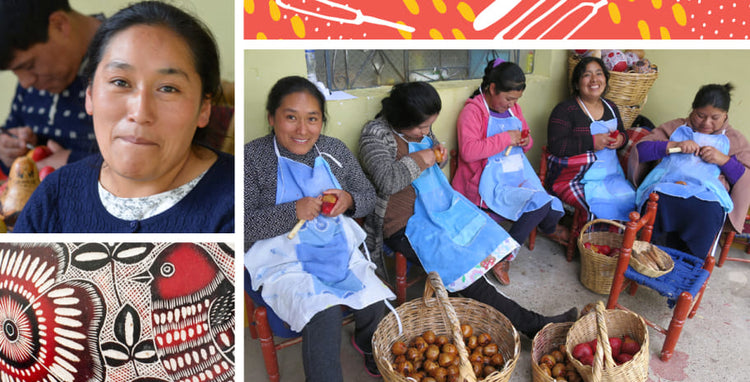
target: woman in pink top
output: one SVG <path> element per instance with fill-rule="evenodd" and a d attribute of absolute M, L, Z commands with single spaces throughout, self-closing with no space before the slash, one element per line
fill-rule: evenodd
<path fill-rule="evenodd" d="M 459 151 L 458 166 L 451 185 L 478 206 L 486 211 L 497 221 L 507 220 L 514 221 L 509 233 L 518 243 L 523 243 L 532 230 L 538 226 L 543 233 L 550 234 L 554 232 L 558 221 L 564 214 L 560 200 L 548 194 L 544 189 L 525 155 L 534 143 L 529 133 L 529 128 L 517 103 L 526 87 L 524 72 L 515 64 L 498 59 L 488 62 L 481 86 L 466 102 L 458 118 L 457 129 Z M 508 273 L 509 259 L 495 265 L 493 272 L 500 282 L 507 285 L 509 281 Z"/>

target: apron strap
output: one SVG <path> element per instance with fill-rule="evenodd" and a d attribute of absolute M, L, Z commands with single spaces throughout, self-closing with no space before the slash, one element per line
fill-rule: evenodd
<path fill-rule="evenodd" d="M 583 102 L 580 98 L 581 97 L 577 97 L 577 100 L 579 104 L 583 109 L 592 122 L 596 121 L 595 120 L 590 113 Z M 608 103 L 601 98 L 600 99 L 604 105 L 606 105 L 609 109 L 613 116 L 615 116 L 614 110 L 611 107 Z"/>
<path fill-rule="evenodd" d="M 481 87 L 480 85 L 479 91 L 479 95 L 483 96 L 482 97 L 483 103 L 486 109 L 490 115 L 491 117 L 491 111 L 486 101 L 486 99 L 482 91 Z M 515 117 L 515 116 L 512 111 L 511 108 L 508 108 L 508 111 L 511 116 L 511 117 Z"/>

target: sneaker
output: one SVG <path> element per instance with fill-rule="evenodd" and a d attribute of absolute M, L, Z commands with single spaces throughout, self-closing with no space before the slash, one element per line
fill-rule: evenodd
<path fill-rule="evenodd" d="M 359 348 L 354 340 L 354 336 L 352 334 L 351 339 L 351 343 L 356 351 L 357 350 L 364 358 L 365 371 L 372 377 L 377 378 L 382 377 L 379 371 L 374 357 L 372 353 L 365 352 Z"/>

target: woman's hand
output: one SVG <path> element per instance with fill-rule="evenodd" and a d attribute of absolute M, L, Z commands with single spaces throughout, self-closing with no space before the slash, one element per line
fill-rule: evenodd
<path fill-rule="evenodd" d="M 622 133 L 618 133 L 616 139 L 615 137 L 614 142 L 613 142 L 607 145 L 607 148 L 614 149 L 618 149 L 623 143 L 625 138 L 624 137 Z"/>
<path fill-rule="evenodd" d="M 327 216 L 335 217 L 343 213 L 352 208 L 354 204 L 352 196 L 346 191 L 339 189 L 330 189 L 323 192 L 323 195 L 330 194 L 335 195 L 337 199 L 336 203 Z"/>
<path fill-rule="evenodd" d="M 604 133 L 600 134 L 593 134 L 594 151 L 598 151 L 607 148 L 612 148 L 611 145 L 615 143 L 619 138 L 619 134 L 617 139 L 610 137 L 609 133 Z"/>
<path fill-rule="evenodd" d="M 676 148 L 681 148 L 681 153 L 692 154 L 698 155 L 701 149 L 701 148 L 695 141 L 689 140 L 684 141 L 678 141 L 680 142 L 669 141 L 667 145 L 667 149 Z"/>
<path fill-rule="evenodd" d="M 427 149 L 425 149 L 414 152 L 413 154 L 420 157 L 427 167 L 426 168 L 430 167 L 436 163 L 436 156 L 434 150 L 431 148 Z"/>
<path fill-rule="evenodd" d="M 511 130 L 506 132 L 509 136 L 511 140 L 511 142 L 510 146 L 517 146 L 524 147 L 529 144 L 529 139 L 528 135 L 524 137 L 521 131 L 515 130 Z"/>
<path fill-rule="evenodd" d="M 703 161 L 721 166 L 725 164 L 729 161 L 730 157 L 724 154 L 714 147 L 712 146 L 704 146 L 700 148 L 699 155 Z"/>
<path fill-rule="evenodd" d="M 298 219 L 307 220 L 311 220 L 318 216 L 320 213 L 322 202 L 322 197 L 312 198 L 314 197 L 304 197 L 296 201 L 296 215 Z"/>
<path fill-rule="evenodd" d="M 448 157 L 447 153 L 447 149 L 443 145 L 442 143 L 438 143 L 433 146 L 433 151 L 436 155 L 436 161 L 439 165 L 446 161 Z"/>

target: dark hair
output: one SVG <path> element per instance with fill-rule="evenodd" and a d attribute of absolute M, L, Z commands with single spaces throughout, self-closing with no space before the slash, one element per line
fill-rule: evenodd
<path fill-rule="evenodd" d="M 162 26 L 174 32 L 184 39 L 192 54 L 193 62 L 202 84 L 202 93 L 205 97 L 220 98 L 221 86 L 219 67 L 219 56 L 217 46 L 213 36 L 207 27 L 200 20 L 173 6 L 159 1 L 145 1 L 128 6 L 120 10 L 101 24 L 88 48 L 87 61 L 83 70 L 83 75 L 91 86 L 93 82 L 96 70 L 112 38 L 120 32 L 137 25 Z"/>
<path fill-rule="evenodd" d="M 433 86 L 425 82 L 409 82 L 398 84 L 393 86 L 388 96 L 381 101 L 382 108 L 376 117 L 383 116 L 392 128 L 399 131 L 412 128 L 419 125 L 431 116 L 440 112 L 442 105 L 439 95 Z"/>
<path fill-rule="evenodd" d="M 725 84 L 709 84 L 702 86 L 696 94 L 692 104 L 692 109 L 694 110 L 709 105 L 721 110 L 728 112 L 730 107 L 731 97 L 730 93 L 735 88 L 730 82 Z"/>
<path fill-rule="evenodd" d="M 67 0 L 0 0 L 0 69 L 5 70 L 13 59 L 16 52 L 26 50 L 35 44 L 47 42 L 48 38 L 49 18 L 51 14 L 59 10 L 67 12 L 72 10 Z"/>
<path fill-rule="evenodd" d="M 299 76 L 288 76 L 278 80 L 269 92 L 266 104 L 266 110 L 269 115 L 273 115 L 280 106 L 283 99 L 287 95 L 299 92 L 306 92 L 315 97 L 318 101 L 322 116 L 324 126 L 327 121 L 325 102 L 325 97 L 317 87 L 317 86 L 306 78 Z"/>
<path fill-rule="evenodd" d="M 195 68 L 201 80 L 201 89 L 203 97 L 217 100 L 221 98 L 221 82 L 219 66 L 219 56 L 217 46 L 213 36 L 204 23 L 187 13 L 171 5 L 158 1 L 145 1 L 133 4 L 122 9 L 103 22 L 97 31 L 89 46 L 82 75 L 88 82 L 90 87 L 93 83 L 96 70 L 111 40 L 119 33 L 131 27 L 140 25 L 157 26 L 165 27 L 183 38 L 191 53 Z M 211 146 L 210 142 L 217 139 L 223 133 L 207 128 L 197 128 L 192 142 Z"/>
<path fill-rule="evenodd" d="M 606 81 L 604 92 L 601 94 L 606 94 L 609 89 L 608 83 L 610 76 L 610 74 L 604 63 L 602 59 L 597 57 L 590 56 L 582 58 L 574 68 L 571 77 L 571 86 L 572 92 L 574 96 L 579 96 L 580 94 L 579 82 L 586 70 L 587 65 L 592 62 L 596 62 L 601 68 L 605 77 Z"/>
<path fill-rule="evenodd" d="M 495 84 L 496 94 L 501 92 L 522 91 L 526 89 L 526 81 L 524 72 L 517 64 L 510 62 L 505 62 L 495 65 L 496 59 L 489 61 L 485 69 L 480 87 L 484 92 L 489 89 L 490 84 Z M 472 96 L 473 97 L 479 94 L 479 90 L 476 90 Z"/>

